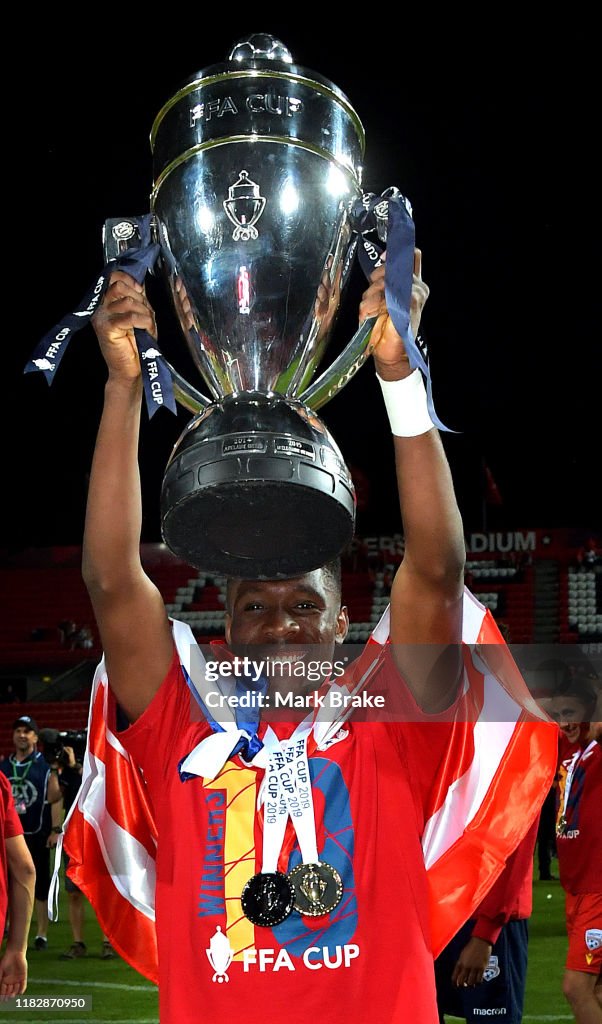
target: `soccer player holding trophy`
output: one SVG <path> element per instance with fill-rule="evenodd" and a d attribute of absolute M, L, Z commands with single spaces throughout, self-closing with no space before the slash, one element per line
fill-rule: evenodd
<path fill-rule="evenodd" d="M 162 528 L 167 545 L 191 564 L 229 577 L 225 640 L 217 655 L 224 685 L 214 686 L 188 627 L 169 619 L 161 596 L 140 561 L 141 501 L 137 453 L 141 403 L 163 402 L 160 339 L 142 281 L 126 261 L 113 272 L 92 320 L 109 373 L 89 486 L 83 569 L 105 652 L 93 689 L 89 752 L 79 804 L 66 829 L 71 876 L 95 904 L 101 925 L 118 952 L 159 984 L 161 1019 L 167 1022 L 223 1021 L 244 1014 L 247 1024 L 294 1015 L 331 1024 L 437 1022 L 433 958 L 479 902 L 536 816 L 555 769 L 555 729 L 525 710 L 526 689 L 504 690 L 464 640 L 499 643 L 496 627 L 462 587 L 465 551 L 461 518 L 414 341 L 428 294 L 406 207 L 392 194 L 383 205 L 362 196 L 359 179 L 364 129 L 346 97 L 327 79 L 294 65 L 284 47 L 270 37 L 253 37 L 234 48 L 228 61 L 193 76 L 165 106 L 154 123 L 153 235 L 182 327 L 211 397 L 205 397 L 169 367 L 176 397 L 195 414 L 172 454 L 163 485 Z M 277 674 L 315 658 L 334 665 L 349 619 L 341 595 L 339 554 L 352 535 L 354 497 L 343 456 L 316 412 L 372 354 L 391 423 L 406 553 L 393 582 L 390 610 L 343 679 L 324 675 L 316 685 L 297 673 L 289 689 L 309 698 L 309 712 L 295 722 L 260 713 L 283 686 Z M 330 368 L 312 380 L 325 348 L 348 267 L 349 249 L 363 210 L 388 227 L 386 256 L 377 260 L 361 303 L 359 331 Z M 348 711 L 322 715 L 323 699 L 372 687 L 396 695 L 396 715 L 354 723 Z M 135 219 L 107 222 L 107 247 L 126 252 L 141 225 Z M 478 721 L 490 697 L 504 725 L 485 749 Z M 232 680 L 238 663 L 261 658 L 262 678 Z M 239 711 L 252 690 L 260 712 Z M 405 286 L 390 289 L 405 259 Z M 218 715 L 214 698 L 225 695 L 227 707 Z M 527 756 L 533 766 L 518 787 Z"/>

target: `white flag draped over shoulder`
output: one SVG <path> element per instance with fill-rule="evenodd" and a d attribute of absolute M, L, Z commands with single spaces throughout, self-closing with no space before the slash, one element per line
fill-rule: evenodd
<path fill-rule="evenodd" d="M 423 836 L 423 849 L 430 894 L 433 951 L 436 956 L 474 910 L 530 827 L 552 783 L 556 764 L 557 729 L 537 708 L 489 611 L 465 590 L 463 614 L 463 642 L 470 647 L 465 700 L 471 703 L 471 715 L 460 705 L 453 724 L 451 742 L 436 785 Z M 143 975 L 156 982 L 158 978 L 154 907 L 156 830 L 142 777 L 108 723 L 110 695 L 103 659 L 97 670 L 92 689 L 87 750 L 81 788 L 65 826 L 65 848 L 70 858 L 68 874 L 91 902 L 103 930 L 120 955 Z M 356 692 L 370 685 L 371 672 L 362 673 L 362 665 L 376 664 L 388 638 L 388 611 L 374 630 L 349 679 L 337 680 Z M 182 660 L 186 658 L 185 646 L 195 642 L 190 631 L 180 623 L 174 633 Z M 496 645 L 495 674 L 487 665 L 479 645 Z"/>

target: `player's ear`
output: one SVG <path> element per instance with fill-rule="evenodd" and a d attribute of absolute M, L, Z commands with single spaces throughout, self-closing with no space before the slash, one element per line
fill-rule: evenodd
<path fill-rule="evenodd" d="M 347 606 L 342 605 L 338 613 L 335 636 L 335 642 L 339 644 L 343 643 L 346 637 L 349 627 L 349 616 Z"/>

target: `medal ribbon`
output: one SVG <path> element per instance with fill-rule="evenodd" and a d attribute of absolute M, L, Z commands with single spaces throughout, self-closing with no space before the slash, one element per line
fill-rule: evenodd
<path fill-rule="evenodd" d="M 313 800 L 309 767 L 308 743 L 312 730 L 312 716 L 308 716 L 295 730 L 292 736 L 287 740 L 280 741 L 269 726 L 263 741 L 269 751 L 269 766 L 259 794 L 259 804 L 263 803 L 264 821 L 264 847 L 262 871 L 266 871 L 266 846 L 269 850 L 268 863 L 277 863 L 281 852 L 287 823 L 290 816 L 298 842 L 304 864 L 314 864 L 319 862 Z M 278 822 L 283 834 L 278 834 L 268 822 L 268 799 L 273 808 L 276 784 L 278 788 L 278 804 L 285 809 L 284 822 Z M 279 848 L 274 851 L 276 840 Z M 291 846 L 289 841 L 287 849 Z"/>
<path fill-rule="evenodd" d="M 286 770 L 293 775 L 285 787 L 285 792 L 289 813 L 296 835 L 304 864 L 314 864 L 319 862 L 312 790 L 309 767 L 308 746 L 308 737 L 311 731 L 311 723 L 306 720 L 290 739 L 283 747 Z"/>
<path fill-rule="evenodd" d="M 127 250 L 119 257 L 108 262 L 91 288 L 85 294 L 76 311 L 67 314 L 39 341 L 23 373 L 41 371 L 50 386 L 56 372 L 72 336 L 88 324 L 104 297 L 111 273 L 116 270 L 123 270 L 141 285 L 148 271 L 152 269 L 159 255 L 160 246 L 151 239 L 152 214 L 148 214 L 131 220 L 136 223 L 140 236 L 140 245 Z M 156 342 L 145 329 L 133 328 L 141 365 L 147 411 L 150 419 L 162 405 L 175 414 L 176 410 L 171 374 Z"/>
<path fill-rule="evenodd" d="M 280 743 L 272 729 L 268 726 L 263 740 L 268 759 L 260 799 L 263 799 L 263 831 L 262 874 L 275 873 L 278 869 L 278 863 L 283 843 L 289 816 L 289 809 L 281 779 L 281 768 L 285 761 Z"/>
<path fill-rule="evenodd" d="M 578 765 L 595 746 L 597 741 L 593 740 L 583 751 L 577 751 L 574 755 L 572 760 L 567 770 L 564 793 L 562 811 L 560 819 L 566 826 L 567 822 L 567 812 L 571 788 L 575 771 Z"/>

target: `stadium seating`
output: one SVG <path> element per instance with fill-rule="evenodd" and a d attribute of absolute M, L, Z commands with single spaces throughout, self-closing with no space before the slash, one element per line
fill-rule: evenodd
<path fill-rule="evenodd" d="M 534 573 L 531 565 L 520 567 L 508 565 L 501 560 L 485 559 L 483 560 L 468 560 L 466 564 L 467 585 L 475 595 L 492 613 L 498 621 L 503 621 L 508 627 L 510 641 L 514 643 L 530 643 L 533 638 L 535 603 Z"/>
<path fill-rule="evenodd" d="M 83 582 L 79 565 L 46 568 L 10 568 L 2 571 L 2 593 L 0 599 L 0 647 L 3 667 L 13 667 L 34 672 L 53 674 L 67 669 L 87 659 L 99 660 L 101 652 L 90 601 Z M 176 564 L 168 567 L 155 567 L 150 574 L 167 601 L 173 600 L 177 588 L 183 577 L 190 574 L 190 568 Z M 71 648 L 62 642 L 59 626 L 60 621 L 74 621 L 77 626 L 88 625 L 92 629 L 94 641 L 92 649 Z M 32 639 L 33 630 L 40 633 L 40 639 Z"/>
<path fill-rule="evenodd" d="M 598 640 L 602 635 L 602 565 L 591 569 L 587 569 L 569 566 L 566 575 L 566 622 L 568 629 L 574 632 L 579 640 Z"/>

